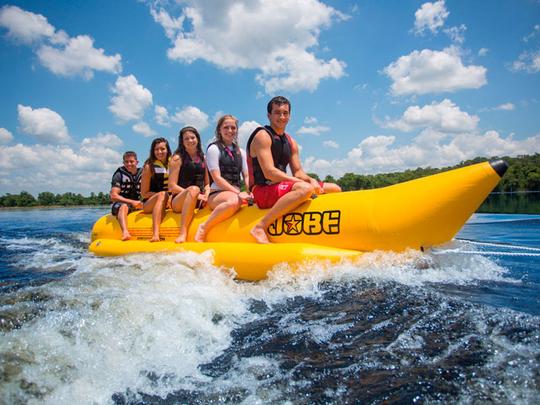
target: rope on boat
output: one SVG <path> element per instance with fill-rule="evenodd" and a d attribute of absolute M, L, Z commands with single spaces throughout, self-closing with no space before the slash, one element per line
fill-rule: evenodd
<path fill-rule="evenodd" d="M 467 239 L 462 239 L 458 238 L 455 240 L 466 242 L 474 245 L 496 247 L 509 249 L 520 250 L 536 251 L 540 252 L 540 248 L 531 247 L 515 245 L 509 245 L 501 243 L 497 243 L 479 242 Z"/>
<path fill-rule="evenodd" d="M 529 257 L 540 257 L 540 253 L 513 252 L 507 252 L 485 251 L 464 251 L 448 249 L 449 250 L 433 251 L 432 249 L 431 253 L 435 255 L 440 255 L 449 253 L 464 254 L 485 255 L 506 256 Z"/>
<path fill-rule="evenodd" d="M 450 249 L 432 250 L 431 253 L 436 255 L 440 255 L 450 253 L 462 254 L 481 255 L 506 256 L 523 257 L 540 257 L 540 248 L 531 247 L 514 245 L 510 245 L 499 243 L 479 242 L 467 239 L 455 239 L 470 244 L 480 246 L 495 247 L 510 250 L 521 250 L 527 252 L 510 252 L 500 251 L 462 250 L 458 248 L 456 249 Z"/>

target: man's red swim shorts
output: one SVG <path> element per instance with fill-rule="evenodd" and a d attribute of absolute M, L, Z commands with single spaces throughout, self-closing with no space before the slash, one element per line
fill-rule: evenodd
<path fill-rule="evenodd" d="M 274 184 L 268 185 L 257 185 L 253 188 L 252 193 L 255 201 L 258 207 L 262 209 L 270 208 L 284 195 L 291 191 L 293 186 L 296 182 L 288 181 L 285 181 Z"/>

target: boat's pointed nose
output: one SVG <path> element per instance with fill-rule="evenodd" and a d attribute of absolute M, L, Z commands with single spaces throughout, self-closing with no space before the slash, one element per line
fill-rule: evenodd
<path fill-rule="evenodd" d="M 489 162 L 491 166 L 500 177 L 504 175 L 508 168 L 508 165 L 504 160 L 500 159 L 501 160 L 496 160 Z"/>

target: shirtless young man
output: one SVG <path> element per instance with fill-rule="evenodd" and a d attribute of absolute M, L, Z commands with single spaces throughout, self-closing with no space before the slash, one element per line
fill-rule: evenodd
<path fill-rule="evenodd" d="M 250 177 L 249 183 L 252 187 L 253 197 L 259 208 L 270 208 L 264 217 L 251 229 L 250 233 L 258 243 L 270 243 L 266 231 L 269 225 L 277 219 L 295 208 L 315 194 L 340 192 L 341 188 L 337 184 L 329 183 L 322 183 L 308 176 L 301 167 L 297 144 L 285 131 L 290 118 L 291 106 L 289 100 L 279 95 L 268 102 L 267 111 L 270 125 L 257 128 L 251 135 L 248 141 L 246 150 Z M 292 175 L 287 174 L 287 165 L 291 168 Z"/>

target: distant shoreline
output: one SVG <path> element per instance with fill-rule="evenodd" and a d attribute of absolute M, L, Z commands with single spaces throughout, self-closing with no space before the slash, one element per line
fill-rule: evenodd
<path fill-rule="evenodd" d="M 67 209 L 90 208 L 106 208 L 110 207 L 110 204 L 104 205 L 90 205 L 86 204 L 84 205 L 71 205 L 67 206 L 59 205 L 46 205 L 48 206 L 43 205 L 29 206 L 23 207 L 25 206 L 5 207 L 0 207 L 0 211 L 7 210 L 5 211 L 14 210 L 20 210 L 43 209 Z"/>

